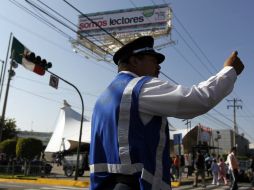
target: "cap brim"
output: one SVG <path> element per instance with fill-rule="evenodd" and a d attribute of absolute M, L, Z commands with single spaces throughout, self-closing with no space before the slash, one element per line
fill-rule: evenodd
<path fill-rule="evenodd" d="M 156 56 L 156 58 L 158 62 L 158 64 L 160 64 L 165 60 L 165 56 L 164 55 L 157 52 L 141 52 L 137 54 L 149 55 L 153 55 L 155 58 Z"/>

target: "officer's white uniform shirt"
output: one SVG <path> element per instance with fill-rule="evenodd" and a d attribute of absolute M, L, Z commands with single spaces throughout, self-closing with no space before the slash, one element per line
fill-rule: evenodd
<path fill-rule="evenodd" d="M 160 116 L 181 118 L 182 119 L 190 119 L 197 116 L 205 113 L 215 106 L 217 104 L 226 96 L 232 91 L 237 77 L 237 74 L 232 66 L 225 67 L 219 72 L 214 76 L 211 77 L 207 80 L 200 83 L 189 88 L 184 87 L 180 85 L 173 84 L 167 81 L 163 81 L 158 78 L 153 78 L 149 81 L 143 85 L 139 97 L 139 106 L 140 116 L 144 124 L 150 121 L 151 117 L 155 115 Z M 130 74 L 136 77 L 139 77 L 133 73 L 126 71 L 121 71 Z"/>

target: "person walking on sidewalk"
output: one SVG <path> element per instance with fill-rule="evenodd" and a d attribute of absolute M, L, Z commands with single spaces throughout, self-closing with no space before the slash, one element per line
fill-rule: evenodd
<path fill-rule="evenodd" d="M 203 187 L 206 187 L 205 182 L 205 159 L 203 155 L 200 151 L 201 150 L 198 150 L 197 155 L 195 162 L 195 176 L 194 180 L 193 187 L 197 187 L 198 181 L 198 177 L 201 176 L 202 182 Z"/>
<path fill-rule="evenodd" d="M 219 185 L 218 177 L 219 173 L 219 167 L 217 163 L 217 160 L 215 159 L 213 159 L 213 161 L 211 165 L 211 170 L 213 177 L 212 185 Z"/>
<path fill-rule="evenodd" d="M 227 163 L 229 164 L 229 168 L 231 180 L 231 185 L 230 190 L 237 190 L 238 188 L 238 180 L 239 170 L 239 166 L 238 161 L 236 157 L 236 147 L 233 147 L 227 157 Z"/>
<path fill-rule="evenodd" d="M 167 117 L 174 117 L 184 119 L 189 119 L 206 113 L 221 101 L 225 97 L 232 92 L 235 81 L 244 68 L 244 66 L 238 57 L 237 52 L 233 52 L 225 62 L 222 70 L 202 83 L 193 86 L 189 88 L 159 79 L 161 64 L 165 59 L 164 55 L 155 51 L 154 46 L 154 39 L 150 36 L 144 36 L 136 39 L 120 48 L 113 56 L 113 61 L 118 67 L 119 72 L 103 93 L 99 97 L 95 104 L 91 122 L 90 163 L 90 190 L 128 190 L 133 189 L 137 190 L 164 189 L 168 190 L 171 189 L 170 183 L 169 138 L 169 126 L 167 121 Z"/>
<path fill-rule="evenodd" d="M 176 155 L 173 161 L 174 169 L 175 169 L 176 179 L 179 180 L 180 178 L 180 160 L 179 155 Z"/>
<path fill-rule="evenodd" d="M 218 176 L 219 183 L 222 179 L 224 181 L 224 185 L 227 185 L 227 183 L 228 185 L 226 176 L 227 172 L 227 167 L 223 159 L 224 158 L 220 158 L 218 166 L 219 166 L 219 178 Z"/>

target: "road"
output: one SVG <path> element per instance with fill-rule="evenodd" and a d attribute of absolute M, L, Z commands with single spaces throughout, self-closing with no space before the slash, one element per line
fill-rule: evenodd
<path fill-rule="evenodd" d="M 90 188 L 79 188 L 63 186 L 52 186 L 42 185 L 26 184 L 22 184 L 14 183 L 16 184 L 10 183 L 3 183 L 5 184 L 0 184 L 0 190 L 40 190 L 82 190 L 87 190 Z M 206 190 L 212 189 L 213 190 L 228 190 L 229 188 L 229 186 L 221 186 L 207 185 Z M 254 190 L 254 188 L 252 188 L 250 184 L 246 183 L 239 183 L 239 190 Z M 185 185 L 177 188 L 173 188 L 173 190 L 185 190 L 194 189 L 192 185 Z M 201 190 L 205 189 L 203 188 L 200 186 L 196 188 L 195 189 L 196 190 Z"/>
<path fill-rule="evenodd" d="M 229 190 L 229 186 L 225 186 L 223 185 L 219 186 L 211 185 L 210 184 L 206 186 L 206 188 L 201 187 L 201 185 L 199 185 L 199 186 L 195 188 L 195 190 L 204 190 L 202 189 L 209 190 L 209 189 L 216 190 Z M 250 183 L 238 183 L 239 188 L 237 189 L 240 190 L 254 190 L 254 188 L 253 186 L 252 188 Z M 191 185 L 183 185 L 185 186 L 181 186 L 177 188 L 173 188 L 173 190 L 185 190 L 194 189 Z"/>

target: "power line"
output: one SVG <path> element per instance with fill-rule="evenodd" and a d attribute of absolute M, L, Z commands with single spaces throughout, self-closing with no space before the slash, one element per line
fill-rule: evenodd
<path fill-rule="evenodd" d="M 174 80 L 170 78 L 171 81 L 175 81 Z M 165 76 L 166 76 L 163 72 L 162 74 Z M 169 78 L 168 76 L 167 78 Z M 187 60 L 187 59 L 186 58 L 186 60 Z"/>
<path fill-rule="evenodd" d="M 214 70 L 214 71 L 218 72 L 218 71 L 213 64 L 209 59 L 204 52 L 197 43 L 194 39 L 190 33 L 178 18 L 174 12 L 173 14 L 177 21 L 181 26 L 184 30 L 188 36 L 194 44 L 205 58 L 210 65 Z"/>
<path fill-rule="evenodd" d="M 181 34 L 175 27 L 174 29 L 176 32 L 184 42 L 191 51 L 199 61 L 205 68 L 208 72 L 208 73 L 213 74 L 210 70 L 206 64 L 205 65 L 201 59 L 189 44 L 184 38 Z"/>
<path fill-rule="evenodd" d="M 124 45 L 120 40 L 116 38 L 110 33 L 99 25 L 99 24 L 95 22 L 85 14 L 73 5 L 67 1 L 65 0 L 63 0 L 65 3 L 75 10 L 80 14 L 86 18 L 91 22 L 97 26 L 98 28 L 99 26 L 99 29 L 103 31 L 108 35 L 118 42 L 120 45 Z"/>
<path fill-rule="evenodd" d="M 80 27 L 68 19 L 58 12 L 52 8 L 50 7 L 46 4 L 39 0 L 36 0 L 39 2 L 44 6 L 46 7 L 54 13 L 69 23 L 78 29 Z M 105 45 L 103 43 L 93 36 L 88 33 L 86 33 L 89 37 L 93 38 L 97 43 L 98 41 L 101 45 Z"/>
<path fill-rule="evenodd" d="M 41 18 L 43 17 L 37 15 L 33 12 L 14 0 L 8 0 L 12 3 L 35 18 L 47 25 L 47 26 L 51 28 L 65 37 L 70 40 L 70 39 L 74 39 L 71 36 L 64 32 L 54 25 L 48 21 L 44 18 Z M 12 21 L 5 17 L 5 20 L 7 20 L 14 25 L 17 26 L 22 29 L 44 40 L 45 41 L 54 45 L 57 47 L 66 51 L 69 53 L 73 52 L 66 49 L 65 49 L 61 46 L 46 39 L 40 35 L 37 34 L 31 31 L 26 28 L 25 28 L 21 25 L 17 23 Z M 100 67 L 111 72 L 115 72 L 104 66 L 100 65 Z M 98 64 L 97 62 L 93 62 L 97 65 Z M 110 66 L 112 66 L 111 64 Z"/>
<path fill-rule="evenodd" d="M 205 57 L 207 61 L 213 69 L 217 72 L 217 70 L 208 58 L 204 52 L 197 43 L 182 23 L 177 17 L 176 14 L 173 13 L 174 16 L 178 22 L 182 27 L 187 34 L 191 40 L 199 50 L 204 57 Z M 211 74 L 211 72 L 209 68 L 203 63 L 201 59 L 191 47 L 179 32 L 175 29 L 175 30 L 181 38 L 189 48 L 196 57 L 205 67 L 210 74 Z M 204 78 L 205 78 L 186 58 L 176 47 L 173 47 L 182 58 L 195 70 L 198 74 Z M 231 122 L 233 122 L 233 121 L 225 116 L 225 115 L 218 111 L 214 108 L 213 109 L 214 111 L 220 114 L 220 116 L 224 117 L 226 119 Z M 152 0 L 150 1 L 155 5 L 157 4 Z M 132 4 L 134 4 L 131 0 Z M 165 4 L 166 3 L 165 0 L 164 1 Z"/>
<path fill-rule="evenodd" d="M 18 78 L 32 82 L 46 86 L 50 86 L 48 85 L 50 84 L 42 82 L 35 80 L 30 79 L 25 77 L 20 76 L 16 76 L 14 77 Z M 81 92 L 82 94 L 87 95 L 94 97 L 98 97 L 99 96 L 92 93 L 89 93 Z M 59 89 L 69 91 L 73 91 L 73 89 L 66 88 L 62 87 L 59 87 Z"/>
<path fill-rule="evenodd" d="M 20 88 L 16 87 L 12 85 L 10 85 L 10 87 L 16 90 L 21 91 L 34 96 L 37 97 L 42 98 L 42 99 L 57 103 L 62 103 L 62 101 L 55 100 L 44 96 L 39 95 L 33 92 Z M 82 109 L 78 106 L 73 105 L 71 106 L 79 109 Z M 87 111 L 91 112 L 94 110 L 92 109 L 84 109 Z"/>
<path fill-rule="evenodd" d="M 20 3 L 19 3 L 15 0 L 8 0 L 12 3 L 21 9 L 29 14 L 33 17 L 37 19 L 47 25 L 47 26 L 51 28 L 57 32 L 65 37 L 69 38 L 70 39 L 71 37 L 63 31 L 51 23 L 46 20 L 40 16 L 36 14 L 30 10 L 26 7 L 24 6 Z"/>
<path fill-rule="evenodd" d="M 187 63 L 191 66 L 193 70 L 199 74 L 202 78 L 203 79 L 207 77 L 204 77 L 204 76 L 199 70 L 195 68 L 191 62 L 180 52 L 182 51 L 177 50 L 179 49 L 173 46 L 173 48 L 185 61 Z"/>
<path fill-rule="evenodd" d="M 33 3 L 28 0 L 25 0 L 26 2 L 40 11 L 46 15 L 60 24 L 64 26 L 73 32 L 77 34 L 82 38 L 84 38 L 90 43 L 94 45 L 99 49 L 101 50 L 107 54 L 111 55 L 112 57 L 113 55 L 93 42 L 87 38 L 84 37 L 80 32 L 75 30 L 71 27 L 69 26 L 65 23 L 55 17 L 37 5 Z M 88 35 L 90 35 L 89 33 Z"/>

